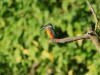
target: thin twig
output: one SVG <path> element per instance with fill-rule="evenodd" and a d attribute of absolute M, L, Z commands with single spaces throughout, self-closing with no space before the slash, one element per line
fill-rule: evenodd
<path fill-rule="evenodd" d="M 88 4 L 91 11 L 94 17 L 95 21 L 95 32 L 98 26 L 98 20 L 95 12 L 93 8 L 89 2 L 90 1 L 86 0 L 87 4 Z"/>
<path fill-rule="evenodd" d="M 30 69 L 29 74 L 30 75 L 34 75 L 35 72 L 38 67 L 39 67 L 40 63 L 36 62 L 38 63 L 34 63 Z"/>
<path fill-rule="evenodd" d="M 66 38 L 56 39 L 50 39 L 50 42 L 63 43 L 67 43 L 72 42 L 78 40 L 85 39 L 89 39 L 89 35 L 86 33 L 87 34 L 83 34 L 83 35 L 70 38 Z"/>

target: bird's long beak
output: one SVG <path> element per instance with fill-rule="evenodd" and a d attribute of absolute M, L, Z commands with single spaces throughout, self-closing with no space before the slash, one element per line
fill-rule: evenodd
<path fill-rule="evenodd" d="M 41 30 L 45 29 L 46 27 L 47 26 L 43 26 L 42 28 L 41 26 Z"/>

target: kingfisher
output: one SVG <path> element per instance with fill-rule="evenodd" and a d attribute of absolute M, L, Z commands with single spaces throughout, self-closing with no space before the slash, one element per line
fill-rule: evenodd
<path fill-rule="evenodd" d="M 47 24 L 41 28 L 41 30 L 45 29 L 48 36 L 52 39 L 58 38 L 57 37 L 57 35 L 51 23 L 49 23 Z"/>

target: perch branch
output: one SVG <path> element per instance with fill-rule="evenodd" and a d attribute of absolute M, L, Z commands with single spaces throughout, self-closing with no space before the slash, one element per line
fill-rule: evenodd
<path fill-rule="evenodd" d="M 58 39 L 50 39 L 50 42 L 63 43 L 73 42 L 74 41 L 84 39 L 89 39 L 89 35 L 86 33 L 87 34 L 83 34 L 83 35 L 70 38 L 66 38 Z"/>
<path fill-rule="evenodd" d="M 86 0 L 87 3 L 94 17 L 95 23 L 95 32 L 98 26 L 98 20 L 95 12 L 93 8 L 89 2 L 90 1 Z"/>

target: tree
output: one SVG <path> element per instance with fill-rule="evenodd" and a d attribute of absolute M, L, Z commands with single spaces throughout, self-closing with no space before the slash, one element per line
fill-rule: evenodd
<path fill-rule="evenodd" d="M 100 25 L 98 24 L 98 20 L 95 12 L 93 8 L 89 2 L 90 1 L 86 0 L 87 3 L 94 17 L 95 23 L 95 28 L 90 27 L 87 29 L 87 33 L 83 35 L 71 38 L 67 38 L 57 39 L 50 39 L 50 43 L 51 42 L 63 43 L 77 41 L 75 40 L 87 39 L 87 38 L 92 40 L 99 52 L 100 52 L 100 40 L 98 34 L 96 32 L 97 29 L 100 29 Z"/>

